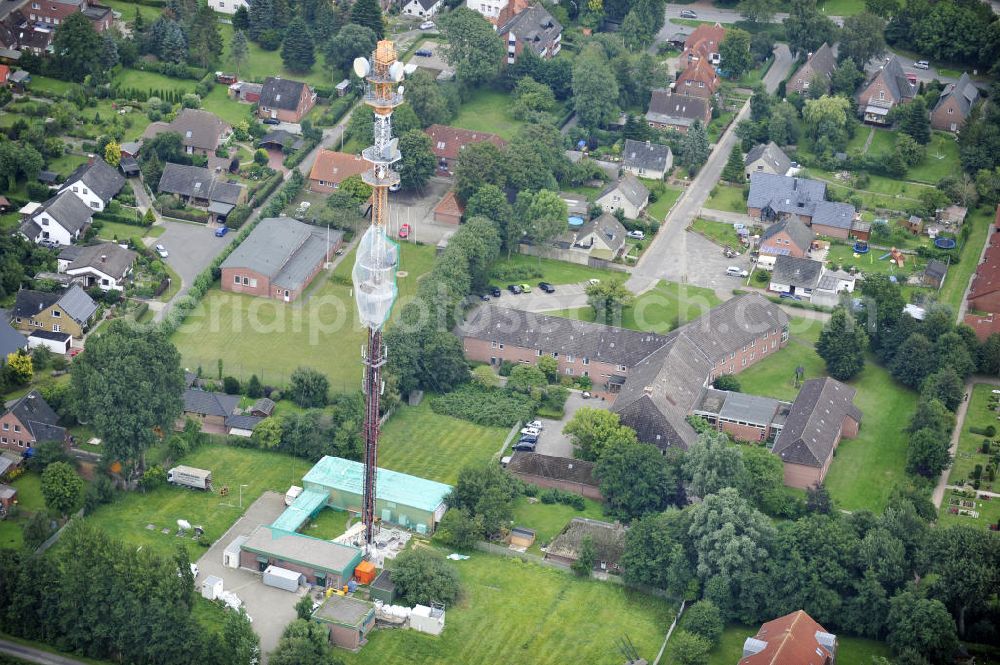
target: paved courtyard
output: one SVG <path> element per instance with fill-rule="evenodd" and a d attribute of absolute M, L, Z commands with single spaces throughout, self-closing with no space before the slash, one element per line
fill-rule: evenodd
<path fill-rule="evenodd" d="M 198 561 L 199 574 L 195 582 L 199 593 L 201 582 L 212 575 L 222 578 L 225 591 L 232 591 L 240 597 L 248 614 L 252 619 L 253 630 L 260 636 L 262 652 L 266 654 L 275 649 L 284 629 L 296 616 L 294 606 L 306 591 L 301 589 L 297 594 L 264 585 L 261 580 L 261 575 L 247 570 L 228 568 L 223 565 L 223 551 L 237 536 L 248 535 L 258 524 L 270 524 L 285 508 L 283 495 L 274 492 L 266 492 L 249 507 L 246 512 Z"/>
<path fill-rule="evenodd" d="M 166 261 L 181 277 L 183 284 L 178 296 L 186 294 L 194 280 L 235 237 L 237 233 L 232 231 L 221 238 L 214 237 L 214 229 L 201 224 L 163 220 L 162 224 L 166 230 L 154 243 L 162 245 L 170 252 Z"/>
<path fill-rule="evenodd" d="M 573 457 L 573 446 L 568 436 L 563 433 L 563 428 L 581 407 L 609 409 L 612 403 L 600 398 L 583 399 L 580 391 L 573 390 L 566 403 L 564 416 L 562 420 L 540 419 L 545 427 L 539 439 L 535 452 L 547 455 L 562 457 Z"/>

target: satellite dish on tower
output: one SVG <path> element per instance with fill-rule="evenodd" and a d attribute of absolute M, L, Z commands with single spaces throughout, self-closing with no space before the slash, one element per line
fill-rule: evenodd
<path fill-rule="evenodd" d="M 393 82 L 398 82 L 402 81 L 404 74 L 404 64 L 399 61 L 395 61 L 389 68 L 389 76 Z"/>
<path fill-rule="evenodd" d="M 397 137 L 390 140 L 383 150 L 383 158 L 388 159 L 392 159 L 398 151 L 398 145 L 399 139 Z"/>
<path fill-rule="evenodd" d="M 367 59 L 363 57 L 357 57 L 353 63 L 353 69 L 356 75 L 360 78 L 365 78 L 370 71 L 371 66 Z"/>

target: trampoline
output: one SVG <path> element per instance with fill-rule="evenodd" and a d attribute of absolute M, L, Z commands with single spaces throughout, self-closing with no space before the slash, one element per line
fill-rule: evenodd
<path fill-rule="evenodd" d="M 856 241 L 853 247 L 853 251 L 858 254 L 865 254 L 869 252 L 869 247 L 867 241 Z"/>
<path fill-rule="evenodd" d="M 944 237 L 939 237 L 935 239 L 934 243 L 937 248 L 946 250 L 953 249 L 957 246 L 956 240 L 954 238 Z"/>
<path fill-rule="evenodd" d="M 584 225 L 584 221 L 582 217 L 576 216 L 570 216 L 568 219 L 569 227 L 576 229 L 580 228 Z"/>

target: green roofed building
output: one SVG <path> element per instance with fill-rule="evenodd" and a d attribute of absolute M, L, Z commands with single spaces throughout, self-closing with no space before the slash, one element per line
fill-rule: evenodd
<path fill-rule="evenodd" d="M 332 595 L 312 614 L 314 619 L 329 626 L 331 643 L 346 649 L 356 651 L 365 644 L 367 633 L 375 626 L 375 604 L 348 596 Z"/>
<path fill-rule="evenodd" d="M 376 514 L 383 522 L 397 524 L 423 534 L 432 532 L 447 508 L 445 500 L 453 488 L 449 485 L 390 470 L 379 468 L 377 472 Z M 324 505 L 339 510 L 360 513 L 363 496 L 363 465 L 359 462 L 325 455 L 303 478 L 304 491 L 289 508 L 275 521 L 274 526 L 293 531 Z M 323 503 L 316 503 L 320 497 L 324 498 Z"/>
<path fill-rule="evenodd" d="M 363 551 L 357 548 L 276 528 L 272 526 L 260 525 L 255 528 L 240 547 L 240 567 L 262 572 L 271 565 L 301 573 L 309 584 L 324 587 L 340 587 L 353 577 L 355 569 L 362 561 Z"/>

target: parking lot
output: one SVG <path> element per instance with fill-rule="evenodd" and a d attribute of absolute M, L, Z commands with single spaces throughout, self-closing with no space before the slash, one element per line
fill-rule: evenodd
<path fill-rule="evenodd" d="M 417 51 L 430 51 L 432 55 L 428 56 L 416 55 L 416 50 L 405 63 L 408 64 L 413 64 L 420 68 L 425 70 L 435 78 L 443 71 L 453 71 L 453 68 L 444 60 L 442 48 L 439 42 L 432 40 L 428 40 L 421 43 Z"/>
<path fill-rule="evenodd" d="M 169 255 L 166 261 L 181 277 L 183 284 L 178 296 L 184 295 L 190 287 L 194 280 L 235 237 L 236 232 L 230 232 L 221 238 L 215 237 L 214 229 L 201 224 L 163 220 L 162 224 L 166 230 L 154 243 L 162 245 L 167 249 Z"/>
<path fill-rule="evenodd" d="M 274 492 L 266 492 L 246 510 L 246 512 L 197 562 L 199 573 L 195 582 L 199 595 L 201 591 L 201 584 L 209 575 L 222 578 L 224 590 L 236 593 L 243 602 L 248 615 L 252 618 L 253 629 L 260 637 L 261 652 L 267 653 L 275 649 L 284 629 L 296 616 L 294 606 L 306 591 L 294 593 L 263 585 L 260 574 L 237 568 L 228 568 L 223 565 L 223 551 L 237 536 L 248 535 L 258 524 L 271 524 L 285 508 L 283 495 Z"/>
<path fill-rule="evenodd" d="M 581 407 L 609 409 L 611 405 L 608 401 L 599 398 L 583 399 L 581 391 L 573 390 L 566 403 L 564 416 L 562 420 L 540 419 L 544 428 L 536 446 L 535 452 L 546 455 L 561 457 L 573 457 L 573 446 L 568 435 L 563 433 L 563 428 Z"/>

